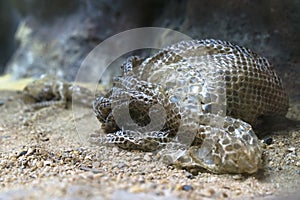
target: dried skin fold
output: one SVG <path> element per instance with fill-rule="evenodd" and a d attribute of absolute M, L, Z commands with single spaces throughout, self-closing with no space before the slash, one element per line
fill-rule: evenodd
<path fill-rule="evenodd" d="M 95 113 L 102 124 L 107 136 L 99 139 L 103 143 L 114 143 L 125 149 L 138 149 L 149 151 L 160 149 L 159 152 L 164 160 L 185 167 L 200 167 L 216 173 L 255 173 L 261 165 L 261 149 L 257 138 L 250 124 L 254 125 L 257 118 L 264 115 L 285 115 L 288 107 L 288 98 L 281 85 L 281 81 L 265 58 L 260 57 L 248 49 L 234 45 L 228 42 L 213 40 L 194 40 L 192 41 L 184 41 L 171 46 L 144 60 L 134 57 L 130 58 L 123 66 L 123 75 L 115 79 L 113 88 L 104 96 L 97 99 L 94 104 Z"/>

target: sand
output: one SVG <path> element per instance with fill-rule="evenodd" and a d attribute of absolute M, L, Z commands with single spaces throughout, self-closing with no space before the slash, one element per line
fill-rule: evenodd
<path fill-rule="evenodd" d="M 24 104 L 19 91 L 1 89 L 0 95 L 0 199 L 145 199 L 263 199 L 297 199 L 300 195 L 300 129 L 299 125 L 286 124 L 282 130 L 269 131 L 261 140 L 272 138 L 271 144 L 264 144 L 264 167 L 255 174 L 251 175 L 215 174 L 204 172 L 198 173 L 165 165 L 154 152 L 126 151 L 114 146 L 103 146 L 93 145 L 86 140 L 89 135 L 100 130 L 100 125 L 90 108 L 78 105 L 71 106 L 67 109 L 56 106 L 47 107 L 37 110 L 28 110 L 28 105 Z M 300 122 L 300 104 L 292 102 L 288 116 Z"/>

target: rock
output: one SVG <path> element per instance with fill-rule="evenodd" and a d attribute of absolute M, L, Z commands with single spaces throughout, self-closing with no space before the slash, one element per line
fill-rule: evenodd
<path fill-rule="evenodd" d="M 270 137 L 269 137 L 265 139 L 264 138 L 263 143 L 264 143 L 268 145 L 271 145 L 273 143 L 273 139 Z"/>
<path fill-rule="evenodd" d="M 97 168 L 100 167 L 101 163 L 98 161 L 96 161 L 92 163 L 93 168 Z"/>
<path fill-rule="evenodd" d="M 275 60 L 275 67 L 281 71 L 287 72 L 285 79 L 294 89 L 300 83 L 289 83 L 291 77 L 299 77 L 300 70 L 289 63 L 296 63 L 300 50 L 299 43 L 300 39 L 298 27 L 300 3 L 296 1 L 271 1 L 264 0 L 259 4 L 252 2 L 244 1 L 237 4 L 234 0 L 224 1 L 212 1 L 208 2 L 188 0 L 184 1 L 163 1 L 155 0 L 135 1 L 131 0 L 117 1 L 81 1 L 77 0 L 64 2 L 57 0 L 42 3 L 38 0 L 27 2 L 19 1 L 15 3 L 5 2 L 1 4 L 4 16 L 0 23 L 5 28 L 0 32 L 2 37 L 0 42 L 5 48 L 0 57 L 0 66 L 5 64 L 9 58 L 11 58 L 6 67 L 6 72 L 11 72 L 15 78 L 30 76 L 38 76 L 45 73 L 55 74 L 68 80 L 74 79 L 76 72 L 85 56 L 97 45 L 110 36 L 135 27 L 155 26 L 168 28 L 182 32 L 196 39 L 215 38 L 231 41 L 255 50 L 259 53 Z M 13 52 L 16 45 L 12 38 L 17 25 L 19 24 L 15 37 L 21 45 Z M 87 72 L 87 76 L 93 76 L 93 72 Z M 109 75 L 114 75 L 113 69 Z M 17 12 L 21 13 L 18 18 Z M 4 70 L 0 68 L 0 73 Z"/>
<path fill-rule="evenodd" d="M 193 187 L 190 185 L 182 185 L 182 190 L 187 191 L 193 190 Z"/>
<path fill-rule="evenodd" d="M 146 153 L 143 159 L 148 162 L 152 160 L 152 157 L 148 154 Z"/>
<path fill-rule="evenodd" d="M 4 105 L 5 104 L 5 100 L 1 99 L 0 100 L 0 106 Z"/>

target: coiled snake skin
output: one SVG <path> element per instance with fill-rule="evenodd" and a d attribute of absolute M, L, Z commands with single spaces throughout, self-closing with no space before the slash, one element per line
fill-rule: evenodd
<path fill-rule="evenodd" d="M 138 149 L 146 151 L 158 150 L 164 161 L 184 167 L 199 167 L 215 173 L 255 173 L 261 165 L 262 152 L 258 138 L 254 133 L 250 124 L 255 125 L 257 118 L 261 116 L 285 115 L 288 108 L 288 98 L 282 86 L 281 81 L 266 59 L 246 48 L 223 41 L 208 39 L 200 40 L 184 41 L 173 45 L 162 50 L 153 56 L 143 60 L 137 57 L 131 57 L 122 67 L 123 72 L 122 76 L 115 78 L 112 89 L 104 96 L 98 97 L 94 103 L 94 110 L 106 134 L 97 139 L 100 143 L 115 144 L 125 149 Z"/>

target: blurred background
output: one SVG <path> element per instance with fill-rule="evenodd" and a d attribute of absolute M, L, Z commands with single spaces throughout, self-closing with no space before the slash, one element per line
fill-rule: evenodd
<path fill-rule="evenodd" d="M 270 60 L 282 78 L 291 98 L 300 98 L 300 82 L 299 78 L 300 72 L 300 1 L 296 0 L 285 1 L 281 0 L 226 0 L 145 0 L 141 1 L 133 0 L 54 0 L 50 1 L 44 0 L 0 0 L 0 46 L 1 50 L 0 59 L 0 74 L 10 73 L 14 79 L 26 77 L 36 77 L 46 73 L 55 75 L 70 81 L 73 80 L 82 61 L 93 48 L 107 38 L 113 35 L 129 29 L 152 26 L 168 28 L 179 31 L 196 39 L 212 38 L 230 41 L 249 48 Z"/>

